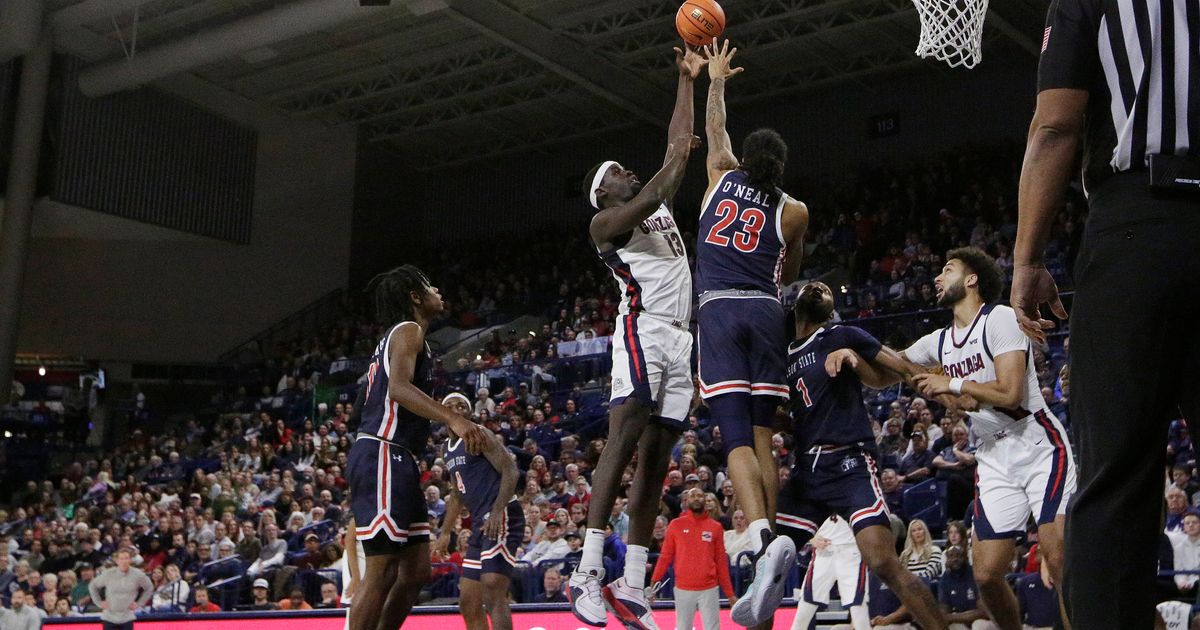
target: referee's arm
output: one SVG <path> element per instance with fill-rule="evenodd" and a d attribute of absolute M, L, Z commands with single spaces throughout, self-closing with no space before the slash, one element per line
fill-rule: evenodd
<path fill-rule="evenodd" d="M 1044 252 L 1056 211 L 1071 177 L 1071 173 L 1081 146 L 1085 125 L 1090 86 L 1097 72 L 1098 56 L 1082 6 L 1082 0 L 1054 0 L 1049 10 L 1039 69 L 1037 105 L 1028 136 L 1018 193 L 1019 219 L 1015 246 L 1011 303 L 1023 331 L 1032 338 L 1044 342 L 1045 331 L 1055 325 L 1040 316 L 1040 304 L 1048 303 L 1056 316 L 1065 320 L 1067 313 L 1058 297 L 1057 288 L 1043 261 Z"/>

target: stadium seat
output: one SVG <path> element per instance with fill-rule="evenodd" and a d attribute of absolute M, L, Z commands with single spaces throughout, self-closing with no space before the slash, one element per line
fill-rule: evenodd
<path fill-rule="evenodd" d="M 904 512 L 910 520 L 915 519 L 922 519 L 930 529 L 932 535 L 937 536 L 943 531 L 947 523 L 946 507 L 944 497 L 944 490 L 936 480 L 929 479 L 904 490 L 902 501 Z"/>

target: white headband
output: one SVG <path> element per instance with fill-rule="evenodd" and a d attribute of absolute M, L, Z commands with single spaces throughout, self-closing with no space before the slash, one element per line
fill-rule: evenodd
<path fill-rule="evenodd" d="M 442 403 L 444 406 L 450 401 L 454 399 L 461 399 L 463 403 L 470 407 L 471 403 L 469 399 L 463 394 L 456 392 L 449 394 L 443 398 Z"/>
<path fill-rule="evenodd" d="M 596 195 L 596 189 L 599 188 L 604 176 L 609 168 L 614 165 L 620 165 L 615 161 L 610 160 L 604 162 L 597 171 L 589 191 L 589 199 L 592 207 L 598 210 L 600 209 Z"/>

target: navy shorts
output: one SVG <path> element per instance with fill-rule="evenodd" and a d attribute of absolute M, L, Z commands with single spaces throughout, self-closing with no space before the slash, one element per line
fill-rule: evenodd
<path fill-rule="evenodd" d="M 364 544 L 364 550 L 367 556 L 395 554 L 399 547 L 410 544 L 428 543 L 431 539 L 428 512 L 420 486 L 420 472 L 415 457 L 406 449 L 398 445 L 361 435 L 350 450 L 347 476 L 351 492 L 351 507 L 356 520 L 356 538 Z"/>
<path fill-rule="evenodd" d="M 869 526 L 876 525 L 890 527 L 890 515 L 880 487 L 875 461 L 872 454 L 859 448 L 850 448 L 829 453 L 799 455 L 787 483 L 780 492 L 776 520 L 780 532 L 789 535 L 799 547 L 808 542 L 815 534 L 820 524 L 834 513 L 847 520 L 856 534 Z"/>
<path fill-rule="evenodd" d="M 463 567 L 461 578 L 479 580 L 482 574 L 495 573 L 510 578 L 517 561 L 517 551 L 523 541 L 525 525 L 525 518 L 520 503 L 514 500 L 507 503 L 504 524 L 505 537 L 502 542 L 486 537 L 483 532 L 485 521 L 472 524 L 472 533 L 468 542 L 468 549 L 464 552 Z"/>
<path fill-rule="evenodd" d="M 702 397 L 707 399 L 731 393 L 788 397 L 785 370 L 787 341 L 785 312 L 778 300 L 758 292 L 734 292 L 749 294 L 744 296 L 731 295 L 702 300 L 701 307 L 697 310 L 700 388 Z"/>

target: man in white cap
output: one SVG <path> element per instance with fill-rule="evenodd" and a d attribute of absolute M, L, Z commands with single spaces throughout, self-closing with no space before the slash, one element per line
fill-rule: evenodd
<path fill-rule="evenodd" d="M 271 601 L 269 597 L 269 584 L 267 580 L 263 578 L 258 578 L 253 581 L 252 590 L 253 601 L 249 610 L 261 611 L 262 610 L 277 610 L 278 606 L 276 602 Z"/>

